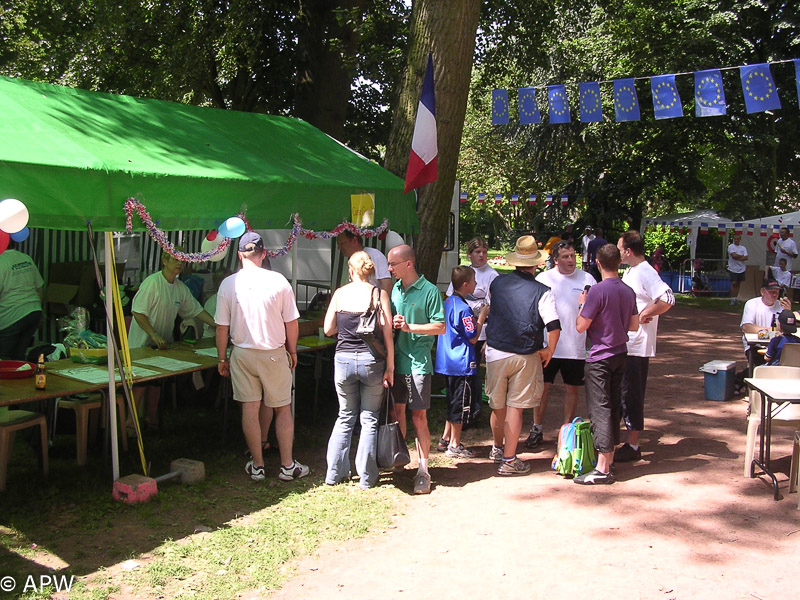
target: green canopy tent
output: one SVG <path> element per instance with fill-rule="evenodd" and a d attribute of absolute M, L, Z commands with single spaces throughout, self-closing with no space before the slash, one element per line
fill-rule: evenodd
<path fill-rule="evenodd" d="M 299 213 L 306 227 L 318 230 L 329 229 L 350 218 L 351 194 L 374 193 L 376 225 L 388 218 L 392 229 L 406 234 L 418 231 L 414 194 L 403 195 L 403 180 L 354 152 L 307 123 L 293 118 L 222 110 L 94 92 L 0 77 L 0 199 L 11 197 L 24 201 L 30 211 L 30 227 L 83 230 L 88 219 L 96 231 L 123 231 L 125 222 L 123 203 L 129 197 L 139 198 L 163 230 L 213 229 L 244 206 L 253 228 L 291 228 L 290 215 Z M 141 222 L 134 218 L 134 228 L 143 229 Z"/>
<path fill-rule="evenodd" d="M 351 195 L 366 193 L 375 195 L 375 225 L 388 218 L 391 229 L 407 234 L 419 231 L 414 195 L 403 194 L 403 181 L 300 119 L 222 110 L 94 92 L 0 77 L 0 199 L 15 198 L 26 204 L 30 214 L 29 227 L 62 230 L 85 230 L 89 221 L 95 231 L 124 231 L 126 218 L 122 204 L 131 196 L 143 203 L 161 230 L 214 230 L 223 221 L 244 209 L 253 229 L 291 228 L 291 214 L 298 213 L 305 227 L 316 230 L 329 230 L 351 217 Z M 114 479 L 118 477 L 114 383 L 110 376 L 109 388 Z M 144 230 L 144 224 L 134 215 L 133 230 Z M 106 282 L 111 282 L 110 261 L 106 260 Z M 111 348 L 108 365 L 111 372 L 114 366 Z"/>

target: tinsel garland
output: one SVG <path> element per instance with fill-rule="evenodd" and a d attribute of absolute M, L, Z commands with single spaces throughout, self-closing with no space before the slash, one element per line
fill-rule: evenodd
<path fill-rule="evenodd" d="M 127 233 L 132 233 L 132 219 L 134 211 L 143 223 L 150 238 L 160 246 L 164 252 L 179 260 L 191 263 L 207 261 L 212 257 L 227 250 L 231 240 L 227 237 L 216 247 L 206 252 L 194 253 L 185 253 L 175 249 L 174 245 L 168 239 L 165 232 L 158 228 L 142 203 L 133 198 L 129 198 L 124 205 L 126 216 L 126 229 Z M 291 251 L 298 237 L 302 236 L 309 240 L 320 239 L 330 239 L 336 237 L 345 231 L 367 238 L 383 236 L 388 229 L 389 223 L 387 218 L 379 227 L 372 229 L 358 227 L 346 220 L 330 231 L 316 231 L 303 228 L 298 214 L 292 215 L 293 223 L 289 237 L 283 247 L 274 251 L 268 250 L 267 253 L 270 258 L 285 256 Z M 253 229 L 243 213 L 236 215 L 244 220 L 247 232 Z"/>

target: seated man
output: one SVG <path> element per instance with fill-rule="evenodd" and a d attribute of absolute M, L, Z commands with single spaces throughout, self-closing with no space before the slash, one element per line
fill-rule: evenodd
<path fill-rule="evenodd" d="M 773 325 L 778 313 L 785 309 L 791 310 L 791 304 L 787 297 L 780 298 L 780 285 L 777 281 L 766 279 L 762 282 L 760 297 L 752 298 L 745 303 L 742 319 L 740 324 L 743 334 L 759 332 L 769 330 Z M 746 339 L 743 335 L 743 345 L 750 365 L 757 366 L 765 363 L 763 355 L 759 354 L 755 348 L 748 346 Z"/>
<path fill-rule="evenodd" d="M 768 279 L 773 279 L 778 282 L 784 291 L 789 288 L 791 284 L 792 274 L 787 269 L 787 258 L 780 258 L 778 262 L 778 266 L 767 266 L 765 276 Z"/>

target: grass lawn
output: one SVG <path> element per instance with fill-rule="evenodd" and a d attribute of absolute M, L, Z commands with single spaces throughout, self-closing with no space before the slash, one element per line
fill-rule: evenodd
<path fill-rule="evenodd" d="M 149 503 L 130 505 L 113 501 L 109 458 L 105 458 L 101 441 L 90 448 L 87 466 L 78 468 L 75 462 L 75 440 L 70 411 L 59 411 L 59 429 L 50 452 L 50 476 L 44 480 L 34 452 L 23 434 L 18 434 L 9 466 L 8 489 L 0 495 L 0 575 L 16 578 L 18 594 L 28 576 L 53 575 L 75 576 L 69 599 L 99 599 L 108 597 L 221 599 L 273 589 L 292 573 L 286 562 L 311 552 L 322 543 L 372 535 L 384 530 L 402 509 L 409 490 L 396 488 L 391 475 L 383 475 L 379 487 L 365 492 L 358 488 L 357 480 L 337 486 L 324 485 L 325 451 L 337 409 L 330 372 L 323 373 L 318 411 L 311 410 L 313 378 L 307 369 L 298 371 L 295 456 L 313 469 L 306 479 L 286 484 L 276 480 L 279 458 L 276 451 L 266 453 L 267 481 L 255 483 L 246 476 L 238 407 L 231 407 L 224 446 L 222 442 L 223 413 L 210 396 L 190 392 L 190 383 L 181 386 L 176 409 L 166 402 L 160 431 L 144 433 L 145 453 L 154 475 L 167 473 L 170 460 L 182 457 L 203 461 L 206 475 L 204 482 L 185 487 L 173 482 L 160 483 L 158 495 Z M 135 443 L 127 454 L 121 452 L 121 475 L 141 473 Z M 444 425 L 443 401 L 435 401 L 428 418 L 434 440 Z M 55 588 L 28 590 L 21 598 L 51 598 Z M 454 462 L 436 452 L 431 457 L 431 466 Z M 434 391 L 443 387 L 441 381 L 434 381 Z"/>

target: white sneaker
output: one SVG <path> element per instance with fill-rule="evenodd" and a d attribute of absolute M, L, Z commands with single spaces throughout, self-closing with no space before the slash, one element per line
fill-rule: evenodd
<path fill-rule="evenodd" d="M 294 460 L 292 465 L 288 467 L 281 466 L 278 477 L 282 481 L 290 481 L 304 477 L 309 474 L 309 467 L 298 462 L 299 461 Z"/>
<path fill-rule="evenodd" d="M 251 479 L 255 481 L 263 481 L 265 478 L 265 471 L 263 466 L 254 466 L 253 460 L 250 460 L 246 465 L 245 470 L 248 475 L 250 475 Z"/>

